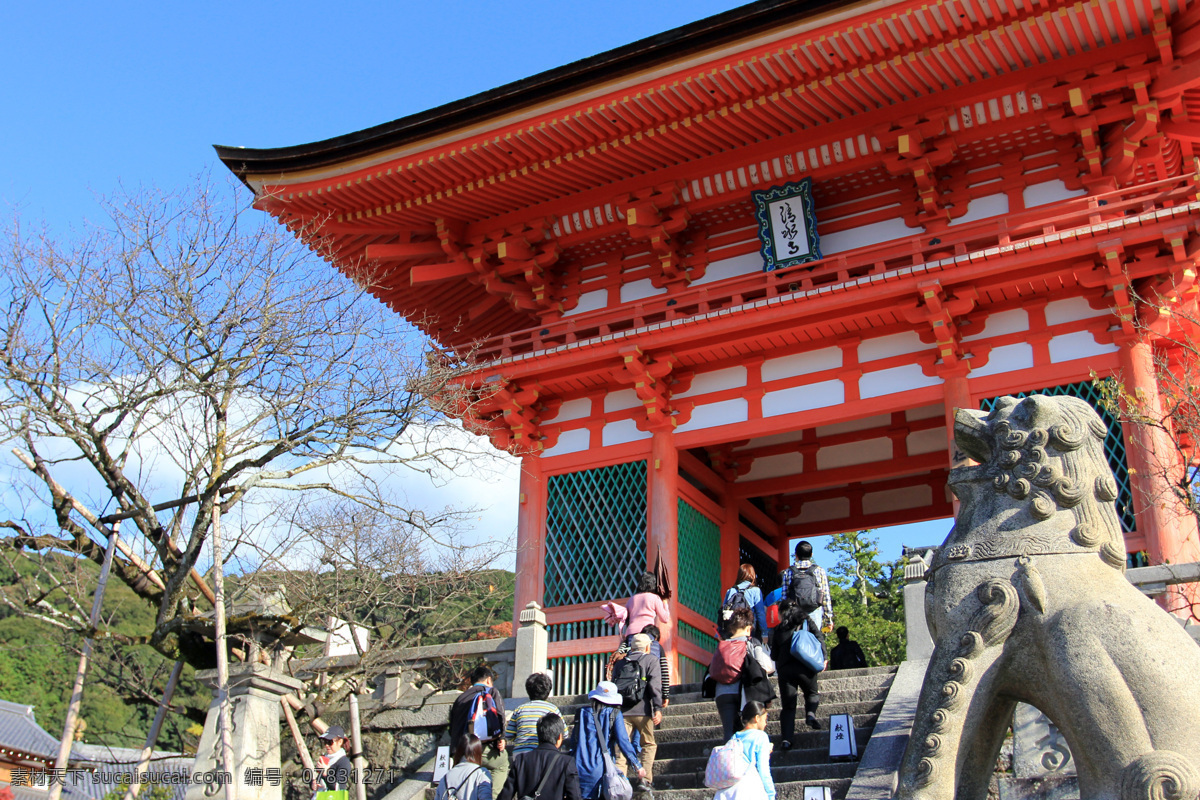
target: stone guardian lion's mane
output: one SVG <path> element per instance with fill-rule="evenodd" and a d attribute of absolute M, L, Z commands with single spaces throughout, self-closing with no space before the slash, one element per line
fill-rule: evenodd
<path fill-rule="evenodd" d="M 1061 397 L 1052 405 L 1039 396 L 1019 401 L 1003 397 L 986 421 L 993 447 L 986 468 L 994 489 L 1019 501 L 1028 500 L 1031 514 L 1038 520 L 1048 520 L 1061 509 L 1070 509 L 1077 521 L 1070 534 L 1073 542 L 1082 547 L 1099 552 L 1105 563 L 1124 571 L 1126 560 L 1118 519 L 1113 504 L 1118 495 L 1117 485 L 1108 469 L 1097 470 L 1094 465 L 1107 463 L 1103 446 L 1108 431 L 1091 406 L 1076 397 Z"/>

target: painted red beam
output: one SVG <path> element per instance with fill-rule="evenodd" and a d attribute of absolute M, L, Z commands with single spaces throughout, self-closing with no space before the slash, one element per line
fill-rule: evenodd
<path fill-rule="evenodd" d="M 879 528 L 902 524 L 922 522 L 953 517 L 953 507 L 951 503 L 938 503 L 936 496 L 934 504 L 928 507 L 861 515 L 839 519 L 811 522 L 799 523 L 788 526 L 788 533 L 791 538 L 827 535 L 873 528 Z M 946 531 L 950 529 L 952 522 L 947 518 Z"/>

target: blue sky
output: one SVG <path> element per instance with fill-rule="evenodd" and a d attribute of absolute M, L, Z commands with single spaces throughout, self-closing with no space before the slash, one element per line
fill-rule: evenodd
<path fill-rule="evenodd" d="M 0 214 L 18 213 L 26 224 L 43 221 L 59 236 L 85 221 L 102 219 L 95 198 L 145 183 L 170 188 L 207 169 L 224 176 L 212 144 L 272 147 L 303 143 L 351 132 L 443 104 L 736 7 L 731 0 L 564 2 L 449 2 L 238 3 L 84 2 L 0 4 L 0 106 L 6 110 L 0 128 Z M 946 521 L 879 532 L 886 558 L 898 557 L 901 544 L 941 543 L 950 525 Z M 509 502 L 498 516 L 516 518 Z"/>
<path fill-rule="evenodd" d="M 272 147 L 303 143 L 355 131 L 449 102 L 736 7 L 731 0 L 565 2 L 340 2 L 151 3 L 105 2 L 0 3 L 0 107 L 5 110 L 0 136 L 4 159 L 0 172 L 0 200 L 28 220 L 46 219 L 56 231 L 98 214 L 93 195 L 111 193 L 119 183 L 177 185 L 203 169 L 221 170 L 211 144 Z"/>

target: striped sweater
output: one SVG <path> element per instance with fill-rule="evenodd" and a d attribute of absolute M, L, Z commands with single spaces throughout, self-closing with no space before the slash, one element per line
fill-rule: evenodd
<path fill-rule="evenodd" d="M 518 753 L 535 750 L 538 746 L 537 723 L 542 717 L 549 713 L 562 714 L 556 706 L 546 701 L 535 700 L 523 704 L 516 709 L 507 723 L 506 735 L 513 743 L 511 750 L 512 756 Z"/>

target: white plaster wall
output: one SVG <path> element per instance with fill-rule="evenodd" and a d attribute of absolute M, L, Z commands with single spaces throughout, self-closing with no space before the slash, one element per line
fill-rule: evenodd
<path fill-rule="evenodd" d="M 708 265 L 703 276 L 691 282 L 691 286 L 701 285 L 725 279 L 754 273 L 763 270 L 763 260 L 759 250 L 749 253 L 713 262 Z"/>
<path fill-rule="evenodd" d="M 1084 331 L 1053 337 L 1049 342 L 1050 360 L 1055 363 L 1118 352 L 1119 348 L 1112 344 L 1098 344 L 1090 332 Z"/>
<path fill-rule="evenodd" d="M 761 375 L 764 382 L 800 376 L 843 366 L 843 351 L 835 346 L 818 350 L 765 360 L 761 367 Z"/>
<path fill-rule="evenodd" d="M 885 513 L 916 508 L 923 508 L 932 505 L 932 488 L 925 485 L 921 486 L 905 487 L 871 493 L 863 494 L 863 514 Z"/>
<path fill-rule="evenodd" d="M 815 432 L 820 437 L 890 426 L 891 422 L 891 416 L 886 414 L 866 417 L 818 427 Z"/>
<path fill-rule="evenodd" d="M 564 312 L 563 316 L 565 317 L 602 309 L 606 307 L 608 302 L 608 291 L 605 289 L 582 293 L 578 302 L 574 308 Z"/>
<path fill-rule="evenodd" d="M 840 497 L 806 502 L 802 507 L 800 515 L 789 521 L 797 522 L 815 522 L 847 518 L 850 512 L 849 498 Z"/>
<path fill-rule="evenodd" d="M 695 375 L 690 386 L 687 391 L 675 394 L 674 397 L 686 397 L 702 395 L 730 388 L 744 387 L 747 380 L 747 370 L 743 365 L 724 369 L 701 373 Z"/>
<path fill-rule="evenodd" d="M 653 286 L 650 279 L 647 278 L 622 285 L 620 289 L 620 297 L 622 303 L 630 302 L 663 294 L 667 291 L 665 288 L 660 289 Z"/>
<path fill-rule="evenodd" d="M 1009 202 L 1006 194 L 995 194 L 974 199 L 969 202 L 967 212 L 962 216 L 949 222 L 951 226 L 975 221 L 1009 213 Z"/>
<path fill-rule="evenodd" d="M 939 377 L 925 375 L 919 365 L 912 364 L 890 369 L 867 373 L 862 376 L 859 383 L 860 397 L 864 399 L 917 389 L 941 385 L 943 381 Z"/>
<path fill-rule="evenodd" d="M 971 370 L 970 377 L 980 377 L 1023 369 L 1033 368 L 1034 364 L 1033 347 L 1027 343 L 1022 342 L 993 348 L 990 352 L 987 364 Z"/>
<path fill-rule="evenodd" d="M 605 396 L 603 406 L 605 413 L 610 413 L 616 411 L 639 407 L 643 404 L 633 389 L 626 389 L 610 392 Z"/>
<path fill-rule="evenodd" d="M 755 458 L 749 471 L 738 479 L 738 483 L 797 474 L 803 471 L 803 456 L 798 453 L 786 453 Z"/>
<path fill-rule="evenodd" d="M 569 400 L 562 403 L 557 414 L 554 418 L 555 422 L 569 421 L 588 417 L 591 413 L 592 403 L 591 399 L 587 398 L 576 398 L 578 399 Z"/>
<path fill-rule="evenodd" d="M 576 429 L 562 432 L 555 446 L 544 450 L 542 456 L 550 457 L 583 451 L 589 448 L 590 442 L 590 431 L 586 429 Z"/>
<path fill-rule="evenodd" d="M 762 399 L 762 415 L 768 417 L 837 405 L 845 401 L 845 386 L 841 380 L 832 380 L 765 393 Z"/>
<path fill-rule="evenodd" d="M 1112 311 L 1104 308 L 1098 309 L 1093 309 L 1086 299 L 1081 297 L 1072 297 L 1047 303 L 1045 310 L 1047 325 L 1053 325 L 1112 315 Z"/>
<path fill-rule="evenodd" d="M 651 438 L 652 433 L 637 429 L 635 420 L 629 419 L 606 424 L 602 430 L 602 445 L 607 446 L 643 440 Z"/>
<path fill-rule="evenodd" d="M 776 434 L 768 436 L 755 438 L 750 440 L 744 445 L 735 449 L 735 451 L 744 450 L 751 450 L 774 445 L 800 441 L 804 435 L 804 431 L 800 430 Z"/>
<path fill-rule="evenodd" d="M 945 413 L 944 405 L 939 403 L 914 409 L 910 409 L 905 412 L 905 416 L 908 421 L 914 421 L 928 419 L 936 417 L 944 417 Z"/>
<path fill-rule="evenodd" d="M 676 427 L 677 432 L 706 429 L 748 420 L 748 401 L 743 398 L 734 398 L 729 400 L 709 404 L 699 405 L 694 408 L 688 421 Z"/>
<path fill-rule="evenodd" d="M 822 255 L 826 257 L 834 254 L 893 240 L 921 234 L 922 228 L 909 228 L 900 217 L 895 217 L 886 220 L 826 234 L 820 236 L 819 245 Z"/>
<path fill-rule="evenodd" d="M 1013 309 L 1005 311 L 989 314 L 986 318 L 984 326 L 978 333 L 968 336 L 962 337 L 962 341 L 972 341 L 1007 334 L 1027 331 L 1029 327 L 1028 313 L 1022 309 Z"/>
<path fill-rule="evenodd" d="M 893 442 L 885 437 L 863 441 L 853 442 L 821 448 L 817 451 L 817 469 L 822 470 L 839 468 L 888 460 L 893 457 Z M 869 477 L 869 473 L 864 472 L 863 477 Z"/>
<path fill-rule="evenodd" d="M 1074 190 L 1068 189 L 1062 180 L 1057 179 L 1045 182 L 1031 185 L 1023 189 L 1023 201 L 1027 208 L 1063 200 L 1084 195 L 1086 191 L 1082 189 Z"/>
<path fill-rule="evenodd" d="M 948 434 L 944 426 L 910 433 L 906 436 L 906 445 L 909 455 L 914 456 L 940 451 L 948 452 L 949 448 Z"/>
<path fill-rule="evenodd" d="M 858 358 L 860 362 L 868 362 L 929 349 L 933 346 L 921 341 L 916 332 L 906 331 L 897 334 L 865 340 L 858 346 Z"/>

